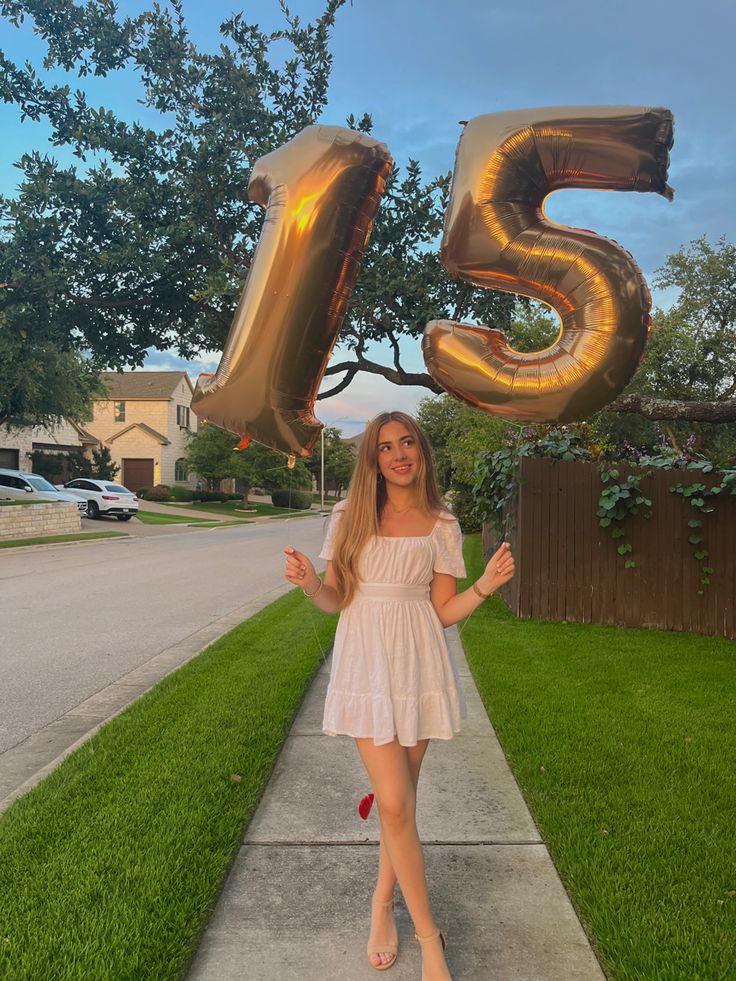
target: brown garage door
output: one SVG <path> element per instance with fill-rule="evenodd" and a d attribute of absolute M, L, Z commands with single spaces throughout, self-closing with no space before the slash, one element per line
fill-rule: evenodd
<path fill-rule="evenodd" d="M 154 459 L 122 459 L 122 481 L 124 486 L 135 493 L 140 488 L 152 486 L 154 477 Z"/>

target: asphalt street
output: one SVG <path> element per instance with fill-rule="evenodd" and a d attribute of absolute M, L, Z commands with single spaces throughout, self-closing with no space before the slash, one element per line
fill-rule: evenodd
<path fill-rule="evenodd" d="M 322 544 L 326 519 L 316 516 L 221 528 L 173 531 L 163 536 L 131 537 L 36 549 L 0 552 L 0 755 L 138 666 L 248 602 L 265 605 L 283 591 L 284 545 L 291 544 L 313 557 L 318 568 L 325 566 L 315 558 Z"/>

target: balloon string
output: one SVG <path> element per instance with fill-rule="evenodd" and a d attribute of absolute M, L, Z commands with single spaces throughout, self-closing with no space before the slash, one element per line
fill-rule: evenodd
<path fill-rule="evenodd" d="M 464 630 L 467 624 L 473 615 L 474 611 L 472 611 L 465 619 L 462 623 L 458 632 L 458 636 L 461 638 Z"/>
<path fill-rule="evenodd" d="M 310 601 L 309 606 L 309 615 L 310 623 L 318 645 L 321 655 L 320 663 L 325 664 L 330 651 L 326 651 L 322 645 L 320 637 L 315 625 L 315 611 Z"/>

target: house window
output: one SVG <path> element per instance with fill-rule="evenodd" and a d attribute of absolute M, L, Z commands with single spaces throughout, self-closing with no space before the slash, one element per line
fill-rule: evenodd
<path fill-rule="evenodd" d="M 114 403 L 114 422 L 125 422 L 125 401 L 118 401 Z"/>
<path fill-rule="evenodd" d="M 190 411 L 189 407 L 181 405 L 177 405 L 177 426 L 184 428 L 189 429 L 190 423 Z"/>
<path fill-rule="evenodd" d="M 174 477 L 175 481 L 187 481 L 187 470 L 185 462 L 183 458 L 181 458 L 175 461 L 175 470 Z"/>

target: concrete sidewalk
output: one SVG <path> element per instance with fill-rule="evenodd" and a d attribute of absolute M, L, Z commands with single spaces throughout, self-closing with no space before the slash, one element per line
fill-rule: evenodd
<path fill-rule="evenodd" d="M 329 671 L 327 662 L 316 677 L 284 746 L 262 800 L 252 820 L 193 963 L 188 981 L 365 981 L 378 977 L 366 958 L 371 896 L 377 868 L 378 820 L 375 807 L 366 822 L 357 815 L 358 801 L 371 788 L 352 738 L 325 736 L 320 729 Z M 456 629 L 448 632 L 468 700 L 469 716 L 460 735 L 451 741 L 432 741 L 422 768 L 418 800 L 418 828 L 425 850 L 427 875 L 434 914 L 447 939 L 446 957 L 454 981 L 598 981 L 605 979 L 510 771 L 468 669 Z M 395 981 L 420 981 L 421 957 L 409 916 L 397 886 L 398 960 L 385 976 Z"/>

